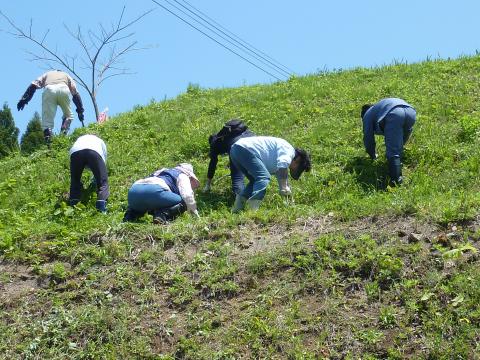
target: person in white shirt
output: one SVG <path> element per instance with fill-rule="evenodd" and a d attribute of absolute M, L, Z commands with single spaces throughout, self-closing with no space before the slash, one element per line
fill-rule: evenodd
<path fill-rule="evenodd" d="M 192 165 L 188 163 L 182 163 L 173 168 L 163 168 L 156 171 L 148 177 L 135 182 L 129 190 L 128 195 L 128 207 L 123 220 L 125 222 L 131 222 L 136 220 L 148 212 L 153 214 L 153 222 L 157 224 L 163 224 L 173 220 L 186 210 L 198 218 L 199 216 L 194 195 L 194 190 L 200 186 L 200 182 L 194 173 Z"/>
<path fill-rule="evenodd" d="M 266 189 L 270 181 L 270 176 L 275 174 L 278 180 L 280 195 L 287 196 L 291 194 L 291 190 L 288 181 L 288 168 L 293 179 L 298 180 L 303 171 L 310 171 L 311 167 L 310 156 L 305 150 L 293 147 L 286 140 L 274 137 L 258 136 L 241 138 L 233 144 L 230 153 L 231 160 L 234 164 L 249 180 L 248 184 L 241 193 L 236 196 L 235 203 L 232 211 L 237 212 L 243 209 L 246 203 L 250 209 L 257 210 L 266 193 Z"/>
<path fill-rule="evenodd" d="M 96 207 L 100 212 L 105 213 L 107 200 L 109 196 L 109 192 L 108 175 L 106 166 L 107 154 L 107 149 L 103 140 L 96 136 L 87 134 L 79 137 L 75 142 L 70 150 L 70 166 L 71 180 L 69 204 L 73 206 L 77 204 L 80 200 L 82 188 L 81 176 L 86 166 L 93 172 L 97 188 L 97 196 Z"/>

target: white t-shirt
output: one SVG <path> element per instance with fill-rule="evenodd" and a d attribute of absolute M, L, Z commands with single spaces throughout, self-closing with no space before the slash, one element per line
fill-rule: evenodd
<path fill-rule="evenodd" d="M 270 174 L 275 174 L 281 168 L 288 168 L 295 156 L 295 149 L 285 140 L 280 138 L 263 136 L 254 136 L 252 137 L 244 137 L 235 142 L 234 146 L 237 145 L 249 150 L 255 154 L 264 164 Z"/>
<path fill-rule="evenodd" d="M 92 150 L 98 153 L 102 158 L 105 163 L 107 158 L 107 149 L 105 144 L 103 140 L 98 137 L 94 135 L 86 135 L 81 136 L 77 139 L 70 150 L 70 156 L 75 152 L 86 149 Z"/>

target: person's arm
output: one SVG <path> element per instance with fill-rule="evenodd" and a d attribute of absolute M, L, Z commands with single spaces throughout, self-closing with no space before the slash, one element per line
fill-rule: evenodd
<path fill-rule="evenodd" d="M 101 145 L 105 160 L 105 164 L 107 160 L 107 148 L 105 143 L 102 139 Z"/>
<path fill-rule="evenodd" d="M 210 191 L 213 178 L 215 174 L 217 163 L 218 165 L 218 161 L 219 151 L 218 146 L 219 146 L 217 142 L 215 142 L 210 145 L 210 151 L 209 155 L 210 159 L 208 167 L 206 184 L 204 188 L 204 191 Z"/>
<path fill-rule="evenodd" d="M 177 186 L 179 190 L 181 196 L 187 207 L 187 210 L 191 212 L 194 216 L 199 217 L 199 214 L 197 208 L 193 190 L 191 186 L 190 180 L 188 176 L 184 174 L 179 174 L 177 181 Z"/>
<path fill-rule="evenodd" d="M 285 196 L 291 195 L 291 190 L 288 181 L 288 168 L 279 168 L 276 174 L 277 179 L 279 187 L 279 191 L 280 195 Z"/>
<path fill-rule="evenodd" d="M 29 85 L 29 86 L 18 103 L 17 104 L 17 110 L 20 111 L 25 107 L 32 98 L 37 88 L 37 85 L 36 87 L 33 83 Z"/>
<path fill-rule="evenodd" d="M 214 153 L 211 151 L 210 155 L 210 159 L 208 167 L 206 184 L 204 188 L 204 191 L 210 191 L 213 178 L 215 174 L 217 163 L 218 165 L 218 154 Z"/>
<path fill-rule="evenodd" d="M 367 117 L 364 117 L 363 122 L 363 139 L 365 148 L 371 159 L 376 159 L 376 147 L 374 129 L 374 122 L 371 118 Z"/>

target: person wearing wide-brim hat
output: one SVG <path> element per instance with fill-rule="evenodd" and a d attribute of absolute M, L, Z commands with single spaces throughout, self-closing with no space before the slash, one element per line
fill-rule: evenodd
<path fill-rule="evenodd" d="M 188 163 L 182 163 L 173 168 L 163 168 L 156 171 L 146 178 L 136 181 L 129 190 L 128 195 L 128 207 L 123 220 L 126 221 L 135 221 L 147 212 L 153 214 L 153 222 L 158 224 L 165 223 L 173 220 L 179 215 L 187 210 L 196 217 L 200 217 L 199 216 L 194 195 L 194 190 L 200 186 L 200 182 L 194 173 L 192 165 Z"/>

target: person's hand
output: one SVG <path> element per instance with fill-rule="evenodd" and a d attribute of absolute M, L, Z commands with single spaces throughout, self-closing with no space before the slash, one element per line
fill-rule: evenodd
<path fill-rule="evenodd" d="M 376 152 L 374 155 L 370 155 L 371 160 L 376 160 L 378 158 L 378 154 Z"/>
<path fill-rule="evenodd" d="M 26 104 L 27 103 L 23 100 L 20 100 L 17 104 L 17 110 L 19 111 L 23 110 Z"/>
<path fill-rule="evenodd" d="M 83 123 L 84 119 L 84 116 L 83 112 L 79 113 L 78 116 L 79 120 Z"/>
<path fill-rule="evenodd" d="M 195 217 L 193 218 L 199 219 L 200 217 L 198 210 L 194 210 L 196 211 L 192 212 L 192 215 Z"/>
<path fill-rule="evenodd" d="M 290 188 L 288 185 L 284 188 L 280 189 L 280 195 L 283 197 L 287 197 L 291 195 L 292 193 Z"/>

